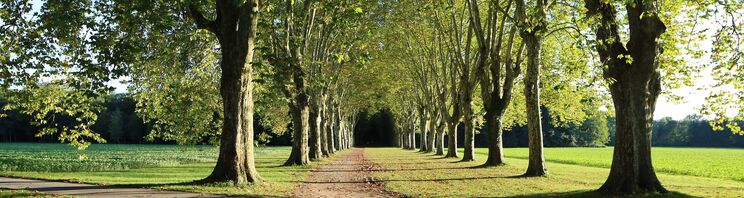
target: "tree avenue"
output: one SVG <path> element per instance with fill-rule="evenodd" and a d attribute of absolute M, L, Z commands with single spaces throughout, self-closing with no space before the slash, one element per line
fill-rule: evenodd
<path fill-rule="evenodd" d="M 712 118 L 711 126 L 741 134 L 740 121 L 744 119 L 741 36 L 741 3 L 727 1 L 707 2 L 630 0 L 626 1 L 586 0 L 553 1 L 497 0 L 372 1 L 318 0 L 111 1 L 11 0 L 0 2 L 0 70 L 0 96 L 9 103 L 2 108 L 15 109 L 29 116 L 40 129 L 38 135 L 52 135 L 83 150 L 93 142 L 103 143 L 107 140 L 91 129 L 100 114 L 110 120 L 110 140 L 118 142 L 122 132 L 121 110 L 104 111 L 104 98 L 114 92 L 113 82 L 122 82 L 136 103 L 136 114 L 148 125 L 149 138 L 185 144 L 219 144 L 219 156 L 211 174 L 195 183 L 229 182 L 237 186 L 262 182 L 255 165 L 254 147 L 289 132 L 292 150 L 283 166 L 307 165 L 369 140 L 359 139 L 359 122 L 370 112 L 386 112 L 392 115 L 393 138 L 388 136 L 398 147 L 465 161 L 476 161 L 475 142 L 485 142 L 488 152 L 484 167 L 505 165 L 503 132 L 519 126 L 527 126 L 529 158 L 524 176 L 548 175 L 543 148 L 556 127 L 580 126 L 584 136 L 602 136 L 595 130 L 608 129 L 608 120 L 614 120 L 613 159 L 608 178 L 598 191 L 619 194 L 666 192 L 653 167 L 651 158 L 653 118 L 659 96 L 677 97 L 669 90 L 692 86 L 699 69 L 712 71 L 714 84 L 701 113 Z M 695 24 L 715 21 L 719 23 L 702 28 L 716 32 L 714 37 L 706 38 Z M 604 146 L 608 140 L 578 140 Z M 698 49 L 703 42 L 710 42 L 713 50 Z M 703 65 L 692 63 L 691 58 L 709 60 Z M 71 121 L 62 123 L 60 117 Z"/>

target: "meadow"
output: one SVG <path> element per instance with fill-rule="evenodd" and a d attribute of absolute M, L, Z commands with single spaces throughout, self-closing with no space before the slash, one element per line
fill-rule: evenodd
<path fill-rule="evenodd" d="M 69 146 L 61 144 L 27 144 L 5 143 L 0 145 L 0 176 L 4 176 L 56 180 L 107 185 L 117 185 L 133 187 L 143 187 L 227 195 L 276 196 L 288 196 L 294 190 L 295 186 L 304 181 L 308 174 L 315 166 L 323 164 L 333 158 L 316 163 L 310 166 L 290 167 L 281 166 L 289 154 L 291 147 L 256 147 L 256 166 L 264 182 L 256 185 L 237 187 L 226 184 L 217 184 L 206 186 L 189 184 L 210 174 L 217 157 L 217 147 L 211 146 L 142 145 L 126 145 L 104 144 L 94 145 L 84 151 L 78 151 Z"/>
<path fill-rule="evenodd" d="M 289 154 L 290 147 L 257 147 L 256 160 L 258 171 L 265 182 L 255 185 L 237 187 L 226 184 L 194 185 L 189 182 L 203 178 L 209 174 L 217 157 L 217 148 L 213 146 L 135 145 L 97 144 L 84 151 L 78 151 L 64 144 L 7 144 L 0 144 L 0 176 L 46 179 L 98 184 L 165 189 L 227 195 L 239 195 L 282 197 L 289 196 L 295 188 L 305 180 L 311 170 L 332 160 L 326 159 L 310 166 L 294 167 L 281 166 Z M 597 196 L 592 190 L 601 186 L 608 173 L 612 155 L 612 148 L 546 148 L 545 155 L 549 171 L 549 177 L 524 178 L 519 176 L 527 166 L 527 148 L 506 148 L 505 153 L 507 165 L 495 167 L 479 167 L 486 159 L 487 149 L 476 148 L 476 161 L 470 162 L 395 148 L 366 148 L 365 157 L 383 167 L 383 171 L 374 171 L 372 176 L 384 182 L 385 189 L 412 197 L 467 197 L 471 196 L 488 197 L 544 197 L 548 196 L 585 197 Z M 666 148 L 653 148 L 654 165 L 663 184 L 674 193 L 649 195 L 663 197 L 687 197 L 691 196 L 714 197 L 744 197 L 744 160 L 744 149 Z M 31 196 L 44 196 L 33 192 L 0 190 L 0 197 Z"/>
<path fill-rule="evenodd" d="M 652 149 L 652 157 L 655 170 L 659 173 L 666 173 L 678 175 L 686 175 L 707 177 L 728 179 L 744 181 L 744 149 L 727 148 L 680 148 L 656 147 Z M 604 168 L 609 168 L 611 165 L 613 150 L 612 146 L 604 148 L 545 148 L 544 153 L 546 161 L 564 164 L 573 164 L 585 166 Z M 506 158 L 528 159 L 528 150 L 525 148 L 507 148 L 504 153 Z M 488 150 L 484 148 L 477 148 L 476 153 L 486 155 Z"/>
<path fill-rule="evenodd" d="M 612 155 L 612 148 L 546 148 L 546 156 L 549 177 L 521 177 L 527 166 L 526 154 L 527 150 L 523 148 L 510 148 L 505 150 L 506 165 L 494 167 L 480 167 L 486 160 L 487 149 L 476 149 L 476 162 L 461 162 L 457 159 L 395 148 L 380 148 L 368 149 L 365 155 L 370 160 L 382 166 L 384 171 L 375 172 L 372 176 L 384 182 L 386 190 L 397 192 L 408 197 L 579 197 L 593 197 L 602 196 L 594 191 L 602 185 L 607 177 Z M 662 183 L 671 193 L 646 195 L 650 197 L 744 197 L 744 182 L 737 180 L 742 176 L 736 166 L 741 167 L 741 149 L 656 148 L 653 151 L 655 165 L 660 167 L 658 175 Z M 718 171 L 732 171 L 729 175 Z"/>

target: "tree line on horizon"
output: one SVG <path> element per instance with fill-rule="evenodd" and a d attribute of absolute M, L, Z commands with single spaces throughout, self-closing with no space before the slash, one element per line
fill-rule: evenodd
<path fill-rule="evenodd" d="M 167 141 L 159 138 L 147 136 L 153 128 L 139 117 L 135 111 L 136 105 L 134 99 L 126 94 L 114 94 L 106 97 L 104 106 L 107 107 L 97 116 L 99 117 L 92 128 L 111 144 L 178 144 L 178 141 Z M 716 131 L 709 125 L 710 121 L 696 115 L 690 115 L 681 120 L 677 120 L 667 117 L 654 121 L 653 136 L 653 145 L 669 147 L 708 147 L 723 148 L 727 147 L 744 148 L 744 136 L 735 135 L 728 129 L 721 131 Z M 597 147 L 612 146 L 614 142 L 614 118 L 592 117 L 579 124 L 554 125 L 548 114 L 543 122 L 545 133 L 545 147 Z M 393 146 L 400 143 L 383 137 L 394 133 L 391 128 L 385 128 L 386 125 L 395 125 L 390 110 L 382 110 L 378 112 L 360 112 L 360 120 L 357 125 L 369 125 L 353 127 L 360 130 L 354 132 L 355 141 L 363 141 L 367 139 L 374 142 L 360 142 L 359 146 Z M 11 110 L 4 112 L 7 116 L 0 119 L 0 142 L 31 142 L 54 143 L 59 141 L 55 138 L 50 136 L 36 137 L 39 127 L 32 125 L 30 117 L 16 110 Z M 287 126 L 287 131 L 273 132 L 270 126 L 263 126 L 260 115 L 254 115 L 258 124 L 254 125 L 256 145 L 261 146 L 291 146 L 291 127 Z M 503 136 L 504 147 L 528 147 L 527 126 L 514 126 L 504 131 Z M 484 148 L 488 146 L 487 126 L 482 126 L 475 135 L 475 147 Z M 215 144 L 216 136 L 203 137 L 203 139 L 195 144 Z M 465 133 L 461 122 L 457 129 L 460 138 Z M 73 123 L 72 118 L 58 119 L 57 122 L 69 122 L 68 125 Z M 0 101 L 0 108 L 10 101 Z M 459 138 L 457 144 L 462 144 L 465 139 Z M 217 129 L 213 129 L 212 134 L 218 134 Z M 373 139 L 366 136 L 378 136 Z"/>

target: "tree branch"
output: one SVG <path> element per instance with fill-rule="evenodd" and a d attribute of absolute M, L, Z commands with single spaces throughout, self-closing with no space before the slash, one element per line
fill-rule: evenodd
<path fill-rule="evenodd" d="M 195 20 L 198 29 L 205 29 L 216 34 L 218 33 L 218 22 L 215 20 L 210 20 L 205 17 L 202 12 L 200 12 L 196 4 L 192 3 L 189 3 L 188 8 L 186 11 L 186 15 L 191 18 Z"/>

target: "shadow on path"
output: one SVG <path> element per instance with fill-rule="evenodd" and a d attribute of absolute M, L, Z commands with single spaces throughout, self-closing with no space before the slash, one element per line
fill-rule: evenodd
<path fill-rule="evenodd" d="M 161 186 L 165 184 L 151 185 L 116 185 L 108 186 L 52 181 L 37 180 L 14 178 L 0 177 L 0 189 L 36 191 L 49 194 L 72 196 L 95 197 L 136 197 L 167 198 L 206 197 L 220 197 L 222 196 L 209 195 L 194 193 L 171 191 L 160 191 L 160 190 L 144 188 L 145 187 Z"/>

